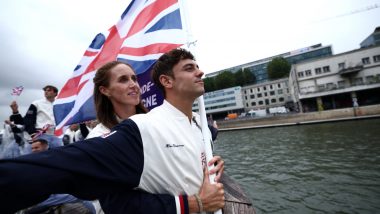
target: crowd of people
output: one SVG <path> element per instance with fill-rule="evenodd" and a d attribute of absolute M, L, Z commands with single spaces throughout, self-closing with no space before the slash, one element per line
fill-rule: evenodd
<path fill-rule="evenodd" d="M 126 63 L 115 61 L 107 63 L 97 70 L 94 80 L 94 100 L 98 125 L 93 121 L 70 125 L 62 139 L 54 136 L 54 124 L 53 103 L 58 91 L 56 87 L 49 85 L 44 87 L 45 99 L 34 101 L 30 106 L 24 117 L 19 114 L 16 101 L 11 103 L 12 115 L 5 123 L 13 135 L 13 143 L 23 151 L 13 157 L 5 156 L 0 161 L 0 173 L 5 176 L 0 185 L 0 189 L 6 189 L 0 196 L 1 207 L 5 213 L 11 213 L 22 209 L 27 213 L 54 208 L 64 210 L 64 206 L 73 205 L 82 211 L 77 213 L 97 213 L 105 211 L 107 213 L 180 213 L 208 212 L 223 208 L 224 204 L 224 194 L 223 185 L 219 183 L 224 169 L 224 163 L 220 156 L 213 157 L 210 162 L 206 163 L 203 138 L 198 114 L 192 112 L 192 105 L 195 99 L 204 93 L 204 86 L 201 78 L 204 74 L 199 68 L 192 54 L 184 49 L 174 49 L 160 57 L 154 66 L 152 78 L 155 84 L 161 89 L 165 99 L 162 105 L 148 112 L 140 100 L 141 92 L 134 69 Z M 215 183 L 209 183 L 208 174 L 216 174 Z M 34 183 L 33 188 L 25 183 L 24 176 Z M 217 130 L 209 125 L 211 133 L 216 137 Z M 207 165 L 214 165 L 213 170 L 207 171 Z M 19 198 L 20 192 L 24 193 L 24 197 Z M 31 171 L 38 172 L 30 176 Z M 36 153 L 31 155 L 23 154 Z"/>

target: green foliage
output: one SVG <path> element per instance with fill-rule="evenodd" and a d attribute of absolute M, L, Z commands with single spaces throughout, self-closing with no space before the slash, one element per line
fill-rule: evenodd
<path fill-rule="evenodd" d="M 234 74 L 230 71 L 224 71 L 215 77 L 215 84 L 216 88 L 221 89 L 232 87 L 236 86 L 235 85 L 235 78 Z"/>
<path fill-rule="evenodd" d="M 268 78 L 271 80 L 279 79 L 281 78 L 288 77 L 291 67 L 290 63 L 283 58 L 281 57 L 276 57 L 278 58 L 274 58 L 270 63 L 269 61 L 267 68 Z"/>
<path fill-rule="evenodd" d="M 245 69 L 243 70 L 241 69 L 235 73 L 235 82 L 237 86 L 242 86 L 246 85 L 253 84 L 256 82 L 256 78 L 253 74 L 249 69 Z"/>
<path fill-rule="evenodd" d="M 248 69 L 244 69 L 243 71 L 243 75 L 245 79 L 245 84 L 243 85 L 247 85 L 256 83 L 256 76 Z"/>
<path fill-rule="evenodd" d="M 218 90 L 215 85 L 215 78 L 210 77 L 206 77 L 208 78 L 203 79 L 204 83 L 204 87 L 206 92 L 210 92 L 213 91 Z"/>

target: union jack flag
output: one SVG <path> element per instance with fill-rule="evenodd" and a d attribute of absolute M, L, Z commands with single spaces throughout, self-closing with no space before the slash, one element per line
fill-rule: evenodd
<path fill-rule="evenodd" d="M 22 92 L 24 88 L 23 86 L 19 86 L 14 88 L 13 87 L 11 95 L 16 96 L 20 96 L 20 95 Z"/>
<path fill-rule="evenodd" d="M 142 91 L 142 98 L 147 107 L 151 108 L 162 103 L 162 95 L 152 88 L 156 87 L 150 79 L 150 70 L 157 59 L 164 53 L 180 46 L 184 45 L 187 41 L 187 30 L 182 22 L 183 18 L 181 13 L 179 0 L 133 0 L 121 16 L 121 19 L 105 33 L 99 33 L 88 47 L 79 63 L 74 70 L 73 74 L 61 90 L 54 103 L 54 112 L 56 123 L 56 135 L 62 135 L 64 127 L 70 124 L 91 120 L 95 118 L 95 112 L 93 100 L 93 78 L 97 69 L 107 62 L 114 60 L 124 61 L 130 64 L 136 71 Z"/>

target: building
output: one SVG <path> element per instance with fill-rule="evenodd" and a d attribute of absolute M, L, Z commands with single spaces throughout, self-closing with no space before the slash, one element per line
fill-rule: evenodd
<path fill-rule="evenodd" d="M 378 45 L 380 45 L 380 27 L 377 27 L 373 33 L 367 37 L 364 41 L 360 43 L 360 47 L 362 48 Z"/>
<path fill-rule="evenodd" d="M 256 83 L 263 83 L 268 81 L 267 67 L 268 63 L 272 61 L 273 59 L 278 57 L 282 57 L 287 60 L 291 64 L 298 63 L 307 60 L 312 59 L 319 58 L 332 55 L 332 50 L 331 46 L 323 46 L 320 44 L 307 47 L 277 55 L 248 63 L 236 66 L 211 73 L 208 74 L 204 77 L 213 77 L 225 71 L 237 72 L 241 69 L 247 69 L 251 71 L 255 75 L 256 79 Z"/>
<path fill-rule="evenodd" d="M 240 86 L 235 86 L 237 87 L 233 87 L 206 93 L 205 92 L 204 97 L 205 107 L 207 114 L 211 114 L 214 119 L 225 118 L 228 113 L 239 113 L 244 112 L 244 107 L 242 97 L 242 91 Z M 199 111 L 198 101 L 193 104 L 193 111 Z"/>
<path fill-rule="evenodd" d="M 380 45 L 363 48 L 343 53 L 318 59 L 311 60 L 304 62 L 292 65 L 289 81 L 290 92 L 294 101 L 299 107 L 300 111 L 304 112 L 342 108 L 353 107 L 365 105 L 380 104 Z"/>
<path fill-rule="evenodd" d="M 289 80 L 288 78 L 280 79 L 263 83 L 245 86 L 242 89 L 243 99 L 245 112 L 249 112 L 251 110 L 267 109 L 270 108 L 284 106 L 288 105 L 288 103 L 293 101 L 291 96 L 290 91 L 288 86 Z"/>

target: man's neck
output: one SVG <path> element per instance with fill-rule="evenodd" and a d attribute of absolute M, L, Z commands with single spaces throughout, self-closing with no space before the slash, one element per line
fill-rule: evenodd
<path fill-rule="evenodd" d="M 189 121 L 191 121 L 192 117 L 192 106 L 194 102 L 194 100 L 183 98 L 176 99 L 174 98 L 166 98 L 164 99 L 168 102 L 183 113 L 189 118 Z"/>

